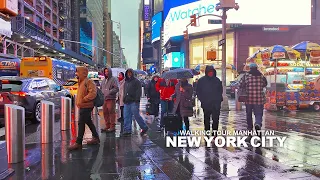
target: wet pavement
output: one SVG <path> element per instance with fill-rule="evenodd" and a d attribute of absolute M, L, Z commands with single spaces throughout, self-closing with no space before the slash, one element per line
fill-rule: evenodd
<path fill-rule="evenodd" d="M 141 137 L 135 123 L 133 125 L 135 130 L 133 137 L 116 138 L 114 134 L 101 134 L 101 144 L 97 146 L 90 146 L 84 145 L 83 151 L 67 152 L 67 146 L 75 140 L 75 131 L 59 132 L 59 122 L 55 123 L 56 136 L 53 144 L 40 145 L 40 126 L 32 125 L 32 130 L 27 130 L 26 143 L 26 159 L 24 163 L 10 165 L 15 170 L 15 174 L 8 179 L 26 180 L 49 179 L 77 179 L 81 180 L 92 179 L 176 179 L 242 179 L 246 180 L 253 179 L 320 179 L 320 114 L 315 112 L 291 112 L 265 113 L 263 129 L 275 130 L 277 135 L 287 137 L 284 148 L 277 147 L 259 148 L 250 147 L 246 148 L 221 148 L 213 147 L 207 148 L 203 142 L 200 148 L 167 148 L 162 134 L 156 132 L 157 122 L 153 122 L 153 117 L 144 115 L 146 100 L 142 100 L 140 110 L 150 128 L 148 135 Z M 234 102 L 230 100 L 231 111 L 221 113 L 220 129 L 227 130 L 242 130 L 246 129 L 245 111 L 234 111 Z M 191 125 L 190 130 L 203 130 L 202 115 L 200 111 L 197 116 L 190 119 Z M 89 132 L 85 138 L 91 138 Z"/>

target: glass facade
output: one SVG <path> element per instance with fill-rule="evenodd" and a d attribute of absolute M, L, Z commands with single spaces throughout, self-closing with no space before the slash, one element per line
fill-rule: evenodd
<path fill-rule="evenodd" d="M 221 67 L 222 51 L 221 47 L 222 46 L 218 47 L 218 41 L 222 39 L 222 35 L 218 35 L 208 36 L 207 37 L 190 40 L 189 49 L 190 68 L 194 68 L 199 65 L 202 65 L 202 70 L 201 74 L 204 75 L 204 69 L 205 65 L 214 65 L 214 66 L 217 71 L 217 78 L 218 76 L 221 80 Z M 227 78 L 226 82 L 228 86 L 233 79 L 234 80 L 235 75 L 232 69 L 232 67 L 234 64 L 234 50 L 235 46 L 234 39 L 234 33 L 233 32 L 227 34 L 226 42 L 227 44 L 227 50 L 226 48 L 227 54 L 226 60 L 227 62 Z M 207 51 L 213 50 L 211 49 L 216 49 L 217 51 L 217 60 L 215 61 L 207 60 Z"/>

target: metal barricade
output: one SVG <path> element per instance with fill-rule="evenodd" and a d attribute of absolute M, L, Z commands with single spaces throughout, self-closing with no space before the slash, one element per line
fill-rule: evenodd
<path fill-rule="evenodd" d="M 55 115 L 54 110 L 55 110 L 53 102 L 45 101 L 41 101 L 41 142 L 42 144 L 51 143 L 54 141 L 54 127 Z"/>
<path fill-rule="evenodd" d="M 72 107 L 71 99 L 67 97 L 61 97 L 61 114 L 60 127 L 62 131 L 65 131 L 70 129 L 71 123 L 71 105 Z"/>
<path fill-rule="evenodd" d="M 5 135 L 7 150 L 8 159 L 8 163 L 16 163 L 23 162 L 25 159 L 25 109 L 22 107 L 14 105 L 9 104 L 5 104 L 5 112 L 4 110 L 5 116 Z"/>
<path fill-rule="evenodd" d="M 74 113 L 75 121 L 79 121 L 79 109 L 76 104 L 77 95 L 74 95 L 74 109 L 75 107 L 74 111 L 75 115 Z"/>
<path fill-rule="evenodd" d="M 239 102 L 238 99 L 238 89 L 235 89 L 235 101 L 236 111 L 241 111 L 242 109 L 242 102 Z"/>

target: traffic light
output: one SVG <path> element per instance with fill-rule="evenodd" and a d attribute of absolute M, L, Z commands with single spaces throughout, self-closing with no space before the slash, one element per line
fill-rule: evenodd
<path fill-rule="evenodd" d="M 185 40 L 189 39 L 188 30 L 186 30 L 182 33 L 184 34 L 184 38 Z"/>
<path fill-rule="evenodd" d="M 191 19 L 190 20 L 191 26 L 197 26 L 197 18 L 196 14 L 194 14 L 190 16 Z"/>
<path fill-rule="evenodd" d="M 62 47 L 62 49 L 65 49 L 65 42 L 62 40 L 60 40 L 60 44 Z"/>

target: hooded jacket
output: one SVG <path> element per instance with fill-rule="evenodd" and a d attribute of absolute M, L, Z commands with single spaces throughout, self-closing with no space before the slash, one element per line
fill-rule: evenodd
<path fill-rule="evenodd" d="M 160 99 L 165 101 L 170 99 L 169 98 L 175 93 L 175 87 L 178 82 L 177 80 L 170 80 L 169 85 L 166 84 L 166 80 L 161 78 L 159 78 L 157 83 L 156 84 L 156 89 L 160 94 Z"/>
<path fill-rule="evenodd" d="M 77 107 L 82 108 L 93 108 L 94 106 L 94 99 L 96 98 L 97 92 L 96 86 L 95 83 L 87 78 L 88 74 L 88 69 L 85 67 L 77 67 L 78 81 L 78 88 L 76 102 Z"/>
<path fill-rule="evenodd" d="M 141 83 L 135 76 L 134 70 L 132 69 L 128 69 L 125 73 L 125 77 L 124 92 L 124 96 L 123 98 L 124 104 L 135 103 L 139 103 L 140 101 L 141 96 L 142 92 L 142 88 Z M 128 76 L 128 72 L 131 72 L 132 74 L 132 76 L 130 77 Z"/>
<path fill-rule="evenodd" d="M 105 79 L 102 81 L 101 86 L 101 91 L 102 91 L 104 95 L 104 99 L 107 100 L 115 100 L 117 97 L 117 93 L 119 92 L 119 88 L 118 81 L 116 77 L 113 77 L 112 70 L 111 68 L 106 68 L 104 69 L 104 73 L 106 69 L 108 69 L 108 76 L 105 75 Z"/>
<path fill-rule="evenodd" d="M 158 76 L 154 76 L 151 81 L 148 85 L 147 92 L 147 97 L 150 98 L 151 101 L 157 103 L 161 102 L 160 101 L 160 93 L 158 92 L 156 88 L 156 85 L 157 81 L 156 83 L 155 79 L 157 77 L 159 81 L 160 77 Z"/>
<path fill-rule="evenodd" d="M 210 109 L 214 106 L 212 105 L 217 105 L 221 104 L 222 100 L 223 100 L 222 95 L 223 92 L 222 83 L 219 78 L 216 77 L 216 71 L 213 66 L 206 66 L 205 72 L 205 76 L 202 77 L 198 80 L 196 92 L 199 100 L 201 101 L 201 104 L 202 108 L 206 109 Z M 213 71 L 214 74 L 212 78 L 208 76 L 209 71 Z"/>

